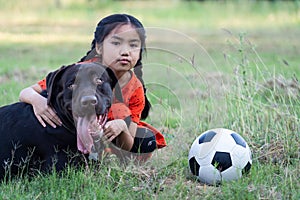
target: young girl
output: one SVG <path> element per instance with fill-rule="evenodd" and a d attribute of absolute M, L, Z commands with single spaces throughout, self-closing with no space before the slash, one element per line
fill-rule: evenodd
<path fill-rule="evenodd" d="M 104 135 L 107 141 L 111 142 L 121 149 L 133 153 L 144 153 L 149 156 L 157 148 L 161 148 L 167 145 L 162 134 L 154 128 L 141 120 L 147 117 L 151 106 L 145 94 L 145 89 L 142 77 L 142 56 L 146 49 L 145 42 L 145 30 L 141 22 L 132 16 L 125 14 L 113 14 L 102 19 L 98 24 L 94 33 L 94 39 L 91 45 L 91 49 L 79 62 L 99 62 L 111 68 L 118 79 L 121 88 L 123 103 L 114 99 L 113 103 L 108 116 L 108 121 L 104 128 Z M 20 94 L 20 101 L 26 102 L 32 104 L 34 112 L 41 125 L 45 127 L 47 123 L 55 128 L 57 125 L 61 125 L 61 121 L 57 116 L 52 108 L 47 105 L 47 100 L 39 94 L 46 89 L 45 79 L 36 84 L 22 90 Z"/>

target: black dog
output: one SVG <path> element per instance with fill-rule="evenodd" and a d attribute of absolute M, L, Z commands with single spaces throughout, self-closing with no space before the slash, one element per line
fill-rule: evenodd
<path fill-rule="evenodd" d="M 87 132 L 89 127 L 89 122 L 94 123 L 97 118 L 103 119 L 101 123 L 105 122 L 105 117 L 111 105 L 112 95 L 112 90 L 117 82 L 113 72 L 108 68 L 96 63 L 86 63 L 84 64 L 76 64 L 62 67 L 58 70 L 48 74 L 47 79 L 47 94 L 43 94 L 48 98 L 48 104 L 53 107 L 59 117 L 63 121 L 63 126 L 53 128 L 49 125 L 45 128 L 41 126 L 33 112 L 32 106 L 28 104 L 21 102 L 5 106 L 0 108 L 0 179 L 12 177 L 18 175 L 30 174 L 37 170 L 47 172 L 54 168 L 58 171 L 62 170 L 67 164 L 78 164 L 78 162 L 82 162 L 83 154 L 79 154 L 77 142 L 77 133 Z"/>

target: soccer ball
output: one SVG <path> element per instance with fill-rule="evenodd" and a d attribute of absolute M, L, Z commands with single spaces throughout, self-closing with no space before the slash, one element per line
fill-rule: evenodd
<path fill-rule="evenodd" d="M 229 181 L 236 180 L 242 177 L 243 174 L 249 172 L 252 164 L 252 160 L 251 151 L 248 145 L 244 139 L 238 134 L 234 131 L 222 128 L 208 130 L 197 137 L 191 146 L 188 157 L 189 161 L 189 167 L 192 173 L 202 182 L 211 185 L 218 185 L 222 183 L 222 181 Z"/>

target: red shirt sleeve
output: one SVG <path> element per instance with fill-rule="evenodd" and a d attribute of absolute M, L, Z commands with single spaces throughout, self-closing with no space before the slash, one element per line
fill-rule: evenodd
<path fill-rule="evenodd" d="M 46 90 L 47 89 L 46 82 L 46 78 L 44 78 L 44 79 L 39 81 L 38 83 L 42 89 L 42 90 Z"/>

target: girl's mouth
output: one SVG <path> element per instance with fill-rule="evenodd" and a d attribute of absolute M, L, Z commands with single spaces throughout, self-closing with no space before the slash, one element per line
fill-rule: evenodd
<path fill-rule="evenodd" d="M 120 59 L 117 61 L 123 65 L 127 65 L 130 64 L 130 60 L 128 59 L 124 59 L 126 58 L 122 59 Z"/>

